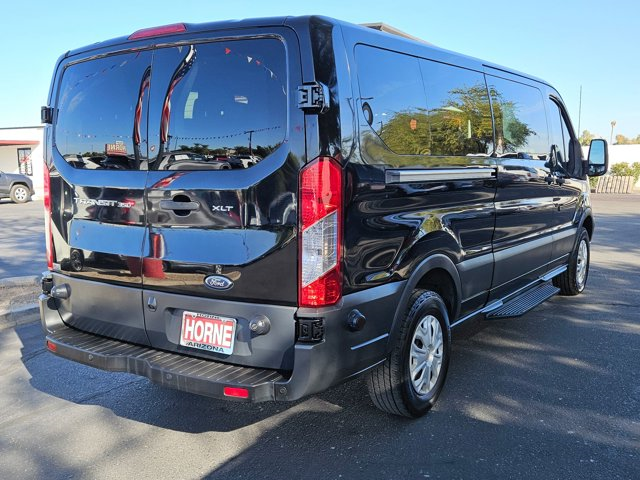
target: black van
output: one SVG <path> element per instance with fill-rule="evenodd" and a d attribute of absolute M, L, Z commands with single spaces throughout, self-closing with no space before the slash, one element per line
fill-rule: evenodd
<path fill-rule="evenodd" d="M 589 267 L 589 243 L 594 231 L 587 176 L 602 175 L 607 169 L 606 142 L 595 139 L 586 162 L 559 93 L 547 83 L 524 74 L 371 28 L 313 16 L 163 26 L 66 53 L 58 61 L 42 119 L 46 126 L 45 199 L 49 271 L 44 276 L 40 306 L 47 347 L 53 353 L 94 367 L 143 375 L 160 384 L 197 394 L 248 401 L 295 400 L 366 372 L 373 403 L 389 413 L 420 416 L 432 406 L 443 386 L 449 360 L 451 329 L 467 320 L 519 316 L 556 293 L 575 295 L 584 290 Z M 254 158 L 260 161 L 230 162 L 234 158 Z"/>

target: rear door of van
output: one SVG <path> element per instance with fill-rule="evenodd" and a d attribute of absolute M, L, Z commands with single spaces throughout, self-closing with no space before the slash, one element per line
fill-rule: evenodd
<path fill-rule="evenodd" d="M 66 274 L 55 281 L 69 283 L 72 294 L 59 302 L 64 322 L 85 331 L 166 350 L 246 365 L 283 369 L 292 367 L 297 297 L 297 207 L 298 173 L 305 159 L 304 116 L 293 93 L 301 82 L 300 54 L 296 34 L 289 28 L 277 27 L 193 31 L 168 37 L 140 39 L 65 58 L 54 87 L 55 111 L 50 164 L 51 220 L 55 272 Z M 249 322 L 268 318 L 269 335 L 252 335 Z M 215 332 L 218 343 L 224 330 L 224 340 L 235 339 L 225 347 L 208 341 Z M 182 327 L 187 318 L 192 328 L 183 336 Z"/>
<path fill-rule="evenodd" d="M 48 164 L 50 168 L 51 239 L 53 246 L 53 270 L 65 274 L 56 281 L 69 284 L 71 296 L 58 300 L 60 313 L 67 324 L 85 331 L 140 344 L 148 344 L 141 305 L 142 272 L 143 268 L 141 252 L 146 234 L 146 223 L 144 197 L 146 184 L 148 95 L 153 52 L 124 50 L 119 53 L 88 54 L 72 56 L 61 65 L 61 77 L 54 85 L 56 115 Z"/>
<path fill-rule="evenodd" d="M 145 196 L 147 232 L 142 250 L 145 326 L 151 345 L 159 349 L 213 358 L 232 363 L 280 369 L 291 368 L 295 333 L 294 313 L 297 302 L 297 207 L 298 173 L 304 158 L 304 116 L 291 93 L 301 81 L 298 46 L 292 31 L 281 27 L 213 38 L 206 36 L 155 49 L 149 112 L 149 160 Z M 250 322 L 264 315 L 270 319 L 269 335 L 251 335 Z M 240 156 L 256 158 L 255 162 L 243 162 Z"/>

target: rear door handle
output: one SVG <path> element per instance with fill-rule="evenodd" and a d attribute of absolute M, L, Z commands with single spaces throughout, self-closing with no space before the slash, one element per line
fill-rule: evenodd
<path fill-rule="evenodd" d="M 182 202 L 170 200 L 161 200 L 160 204 L 160 208 L 164 210 L 183 210 L 194 211 L 199 209 L 200 205 L 198 202 Z"/>

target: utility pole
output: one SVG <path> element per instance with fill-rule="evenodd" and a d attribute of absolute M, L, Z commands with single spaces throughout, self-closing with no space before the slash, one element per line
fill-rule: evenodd
<path fill-rule="evenodd" d="M 249 155 L 252 155 L 252 134 L 256 131 L 254 130 L 248 130 L 250 131 L 245 131 L 244 133 L 249 135 Z"/>

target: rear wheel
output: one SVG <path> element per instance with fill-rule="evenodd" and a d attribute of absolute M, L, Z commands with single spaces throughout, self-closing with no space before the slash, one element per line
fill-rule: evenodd
<path fill-rule="evenodd" d="M 389 358 L 383 363 L 370 372 L 367 380 L 368 390 L 374 404 L 383 411 L 393 414 L 410 417 L 418 417 L 425 414 L 435 403 L 443 387 L 448 367 L 450 352 L 450 342 L 447 311 L 443 300 L 436 292 L 423 290 L 416 290 L 411 297 L 406 315 L 401 326 L 401 330 Z"/>
<path fill-rule="evenodd" d="M 26 186 L 22 185 L 14 185 L 11 189 L 10 195 L 11 199 L 14 203 L 26 203 L 31 199 L 31 195 L 29 190 Z"/>
<path fill-rule="evenodd" d="M 576 245 L 571 255 L 567 270 L 553 279 L 553 284 L 560 289 L 560 294 L 572 296 L 580 294 L 585 288 L 588 276 L 590 259 L 590 248 L 588 232 L 585 228 L 581 228 Z"/>

